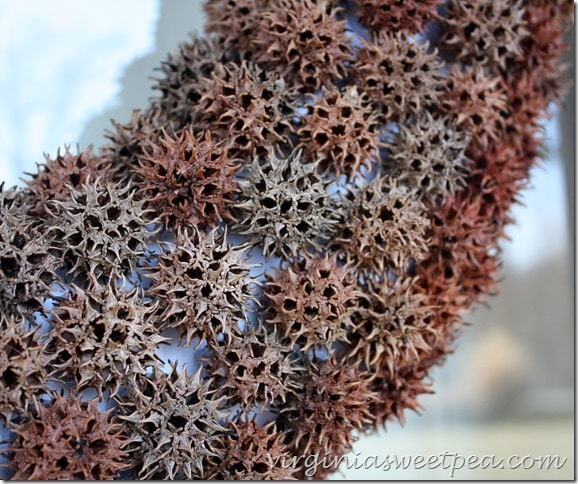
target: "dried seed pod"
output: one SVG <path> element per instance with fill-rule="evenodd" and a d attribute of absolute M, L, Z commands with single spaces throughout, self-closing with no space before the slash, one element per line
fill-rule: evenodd
<path fill-rule="evenodd" d="M 336 1 L 328 0 L 274 0 L 258 19 L 251 51 L 252 59 L 268 70 L 280 73 L 288 84 L 302 92 L 312 92 L 324 86 L 330 87 L 346 76 L 346 67 L 352 56 L 341 8 Z"/>
<path fill-rule="evenodd" d="M 239 64 L 229 63 L 217 66 L 210 79 L 204 77 L 202 85 L 202 96 L 198 105 L 199 119 L 194 129 L 210 131 L 212 136 L 220 140 L 227 140 L 226 153 L 232 159 L 249 159 L 265 153 L 268 147 L 277 147 L 285 145 L 290 141 L 288 137 L 293 131 L 291 121 L 294 111 L 292 95 L 286 88 L 283 79 L 272 72 L 266 72 L 256 65 L 244 61 Z"/>
<path fill-rule="evenodd" d="M 331 349 L 334 343 L 346 341 L 348 334 L 353 328 L 351 318 L 356 302 L 355 277 L 350 268 L 338 265 L 337 256 L 307 258 L 289 264 L 283 268 L 275 268 L 274 272 L 267 274 L 264 290 L 265 301 L 264 306 L 266 323 L 278 327 L 282 336 L 305 352 L 318 348 Z"/>
<path fill-rule="evenodd" d="M 358 94 L 356 86 L 345 88 L 342 94 L 338 88 L 322 90 L 318 98 L 313 98 L 312 104 L 307 106 L 308 112 L 302 116 L 300 126 L 297 132 L 299 139 L 297 148 L 302 149 L 304 158 L 317 161 L 321 174 L 331 174 L 338 178 L 343 173 L 350 179 L 354 178 L 363 169 L 367 172 L 371 170 L 372 161 L 377 160 L 378 148 L 378 121 L 364 96 Z"/>
<path fill-rule="evenodd" d="M 92 146 L 81 153 L 79 149 L 75 156 L 66 145 L 64 155 L 58 150 L 56 158 L 51 158 L 46 154 L 44 164 L 37 164 L 37 173 L 29 174 L 33 179 L 25 181 L 31 206 L 30 211 L 33 215 L 41 217 L 46 216 L 45 208 L 48 201 L 53 200 L 65 201 L 70 199 L 70 188 L 79 189 L 89 178 L 93 180 L 99 177 L 104 180 L 109 180 L 114 175 L 110 157 L 93 155 Z"/>
<path fill-rule="evenodd" d="M 73 276 L 87 276 L 96 278 L 100 282 L 105 283 L 124 277 L 128 278 L 132 272 L 136 271 L 138 260 L 147 253 L 147 245 L 154 233 L 149 224 L 155 225 L 155 221 L 150 211 L 143 209 L 144 202 L 135 200 L 135 190 L 131 184 L 120 183 L 113 185 L 99 179 L 87 181 L 77 189 L 71 189 L 71 199 L 62 201 L 56 200 L 48 204 L 49 219 L 46 223 L 49 231 L 57 242 L 67 274 Z"/>
<path fill-rule="evenodd" d="M 9 426 L 12 419 L 28 415 L 38 404 L 37 400 L 42 395 L 48 392 L 48 383 L 51 378 L 48 368 L 48 357 L 45 351 L 45 344 L 37 330 L 27 330 L 25 321 L 21 316 L 18 320 L 15 316 L 0 312 L 0 417 L 4 425 Z"/>
<path fill-rule="evenodd" d="M 147 295 L 157 302 L 156 320 L 160 330 L 168 328 L 176 328 L 179 341 L 183 340 L 188 347 L 194 338 L 212 340 L 222 333 L 233 333 L 238 331 L 238 322 L 245 319 L 245 312 L 253 300 L 253 280 L 250 276 L 250 270 L 253 266 L 248 262 L 245 245 L 233 246 L 226 241 L 226 233 L 215 228 L 208 233 L 193 228 L 176 232 L 174 243 L 161 243 L 157 264 L 147 269 L 147 275 L 152 280 Z"/>
<path fill-rule="evenodd" d="M 408 34 L 417 33 L 424 29 L 427 23 L 435 19 L 437 7 L 442 3 L 442 0 L 353 0 L 356 15 L 360 23 L 371 31 L 376 33 L 383 31 L 395 32 L 399 31 Z"/>
<path fill-rule="evenodd" d="M 443 114 L 455 117 L 457 123 L 457 127 L 470 135 L 473 142 L 483 148 L 487 147 L 489 142 L 497 140 L 505 128 L 504 120 L 507 110 L 507 101 L 501 78 L 496 76 L 490 76 L 480 65 L 462 70 L 458 66 L 453 66 L 448 75 L 446 89 L 440 100 L 439 110 Z"/>
<path fill-rule="evenodd" d="M 215 227 L 218 222 L 231 218 L 229 207 L 233 202 L 238 189 L 234 177 L 239 168 L 238 163 L 227 156 L 224 142 L 214 142 L 209 132 L 196 136 L 189 130 L 184 130 L 174 138 L 164 133 L 158 144 L 152 144 L 140 162 L 140 168 L 136 170 L 141 181 L 136 184 L 143 192 L 142 196 L 146 201 L 146 205 L 151 207 L 156 211 L 166 227 L 177 228 L 193 225 L 201 227 Z"/>
<path fill-rule="evenodd" d="M 393 185 L 387 177 L 375 179 L 370 183 L 347 194 L 346 204 L 348 214 L 341 225 L 339 233 L 331 243 L 331 247 L 340 253 L 341 257 L 360 268 L 382 274 L 389 269 L 404 272 L 414 260 L 422 260 L 428 249 L 426 237 L 429 224 L 424 204 L 418 200 L 416 194 L 405 187 Z"/>
<path fill-rule="evenodd" d="M 316 163 L 302 163 L 300 152 L 294 152 L 286 158 L 280 158 L 271 151 L 264 160 L 255 159 L 248 167 L 248 177 L 240 181 L 241 195 L 234 212 L 237 221 L 233 224 L 233 230 L 247 236 L 247 242 L 254 247 L 261 247 L 266 258 L 274 255 L 289 259 L 313 251 L 321 251 L 329 238 L 334 235 L 341 216 L 339 208 L 328 192 L 331 183 L 321 177 Z"/>
<path fill-rule="evenodd" d="M 154 106 L 145 110 L 133 110 L 131 120 L 124 124 L 112 119 L 113 129 L 105 131 L 105 137 L 110 140 L 110 144 L 103 146 L 100 151 L 103 156 L 110 158 L 113 169 L 115 173 L 113 179 L 117 181 L 122 181 L 126 183 L 130 180 L 135 181 L 139 180 L 134 170 L 139 166 L 139 161 L 144 157 L 146 148 L 152 143 L 158 143 L 162 133 L 162 128 L 170 132 L 170 122 L 164 119 L 164 113 Z"/>
<path fill-rule="evenodd" d="M 123 290 L 112 284 L 101 286 L 94 284 L 87 290 L 73 286 L 65 296 L 56 297 L 57 307 L 49 312 L 51 329 L 48 335 L 48 350 L 51 354 L 51 364 L 57 376 L 74 380 L 77 392 L 87 388 L 94 388 L 102 398 L 105 391 L 110 392 L 110 396 L 115 396 L 123 385 L 130 383 L 139 375 L 144 375 L 152 367 L 156 367 L 162 363 L 156 352 L 158 346 L 166 342 L 167 338 L 161 337 L 149 318 L 153 308 L 139 296 L 139 289 Z"/>
<path fill-rule="evenodd" d="M 243 54 L 250 53 L 253 48 L 253 43 L 259 32 L 258 28 L 260 18 L 271 2 L 264 0 L 207 0 L 204 4 L 204 8 L 207 18 L 204 27 L 207 34 L 214 34 L 223 46 L 223 51 Z"/>
<path fill-rule="evenodd" d="M 297 467 L 289 465 L 292 458 L 273 421 L 263 426 L 258 425 L 255 419 L 247 419 L 230 422 L 231 431 L 221 437 L 218 447 L 220 449 L 219 456 L 213 459 L 206 472 L 207 480 L 291 480 L 296 479 Z"/>
<path fill-rule="evenodd" d="M 392 376 L 398 367 L 415 366 L 430 349 L 425 336 L 433 331 L 428 324 L 434 313 L 433 307 L 427 305 L 427 297 L 415 291 L 415 279 L 405 278 L 398 278 L 394 284 L 386 280 L 380 283 L 366 285 L 363 289 L 353 316 L 354 327 L 350 339 L 351 344 L 348 350 L 348 354 L 363 361 L 367 367 L 386 367 Z"/>
<path fill-rule="evenodd" d="M 219 456 L 220 440 L 226 428 L 220 423 L 230 415 L 225 408 L 225 397 L 215 398 L 209 388 L 209 382 L 201 381 L 200 370 L 191 375 L 187 373 L 185 364 L 179 371 L 176 363 L 171 363 L 171 373 L 163 373 L 155 368 L 150 376 L 141 378 L 130 388 L 128 397 L 120 403 L 122 414 L 120 419 L 125 421 L 128 428 L 131 442 L 136 446 L 132 449 L 138 462 L 136 469 L 138 479 L 146 480 L 169 479 L 206 479 L 209 460 Z"/>
<path fill-rule="evenodd" d="M 210 77 L 216 66 L 226 62 L 227 50 L 213 37 L 203 38 L 192 35 L 190 41 L 179 44 L 177 53 L 169 54 L 158 69 L 162 73 L 162 77 L 153 85 L 153 89 L 160 91 L 160 95 L 153 99 L 153 104 L 159 110 L 166 129 L 168 124 L 176 132 L 196 124 L 200 114 L 198 107 L 198 103 L 202 95 L 202 79 Z M 160 124 L 158 119 L 155 124 Z"/>
<path fill-rule="evenodd" d="M 525 28 L 524 14 L 525 12 L 522 0 L 511 1 L 507 0 L 451 0 L 444 5 L 444 15 L 440 17 L 442 34 L 439 44 L 442 51 L 454 61 L 466 64 L 486 67 L 492 70 L 497 69 L 502 73 L 506 72 L 508 63 L 519 60 L 522 56 L 520 43 L 529 33 Z"/>
<path fill-rule="evenodd" d="M 464 187 L 466 178 L 471 168 L 471 164 L 465 153 L 470 141 L 468 135 L 457 128 L 456 121 L 447 117 L 434 117 L 431 113 L 426 111 L 413 124 L 399 125 L 399 130 L 389 145 L 390 157 L 384 161 L 388 175 L 397 180 L 398 184 L 417 189 L 421 200 L 427 200 L 433 204 Z"/>
<path fill-rule="evenodd" d="M 257 408 L 262 409 L 267 405 L 281 404 L 285 402 L 289 393 L 298 393 L 301 385 L 302 369 L 296 355 L 292 353 L 291 348 L 280 341 L 276 333 L 267 331 L 262 327 L 246 329 L 241 335 L 226 334 L 223 341 L 209 343 L 211 353 L 204 361 L 204 367 L 213 380 L 212 385 L 216 390 L 215 395 L 228 396 L 228 402 L 232 405 L 238 404 L 247 411 Z"/>
<path fill-rule="evenodd" d="M 42 310 L 45 299 L 49 296 L 52 284 L 58 279 L 57 270 L 59 262 L 53 250 L 53 239 L 42 226 L 42 220 L 29 214 L 28 196 L 24 190 L 14 187 L 8 190 L 3 190 L 3 182 L 0 186 L 0 313 L 11 314 L 26 316 L 30 322 L 34 323 L 34 313 Z"/>
<path fill-rule="evenodd" d="M 438 59 L 435 51 L 431 51 L 429 43 L 421 43 L 403 34 L 381 32 L 369 40 L 363 40 L 351 67 L 352 77 L 361 95 L 367 95 L 373 108 L 378 114 L 384 124 L 393 121 L 403 121 L 421 113 L 429 107 L 436 106 L 443 91 L 445 81 L 439 72 L 443 64 Z"/>
<path fill-rule="evenodd" d="M 36 413 L 22 423 L 14 424 L 11 429 L 17 436 L 9 447 L 1 452 L 11 455 L 10 467 L 14 471 L 13 480 L 111 480 L 117 478 L 119 472 L 128 468 L 127 452 L 122 448 L 127 444 L 122 425 L 116 422 L 109 411 L 103 412 L 99 411 L 97 401 L 82 402 L 81 400 L 56 394 L 52 403 L 47 406 L 39 406 Z"/>
<path fill-rule="evenodd" d="M 371 423 L 370 403 L 376 401 L 377 395 L 370 390 L 369 376 L 356 366 L 346 365 L 334 358 L 321 362 L 311 362 L 303 392 L 293 397 L 280 411 L 278 426 L 286 432 L 285 440 L 292 454 L 298 456 L 316 455 L 326 457 L 329 462 L 336 461 L 350 450 L 355 438 L 352 432 L 361 430 Z M 327 466 L 311 469 L 304 466 L 298 476 L 301 480 L 305 477 L 318 479 L 323 478 L 334 469 Z"/>

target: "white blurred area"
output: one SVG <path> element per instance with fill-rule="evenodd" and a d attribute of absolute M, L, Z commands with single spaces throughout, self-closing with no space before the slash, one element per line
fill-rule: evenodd
<path fill-rule="evenodd" d="M 433 394 L 420 398 L 425 408 L 421 416 L 409 412 L 404 427 L 392 421 L 387 430 L 358 440 L 352 455 L 364 456 L 390 454 L 436 455 L 446 452 L 504 457 L 555 454 L 568 459 L 562 469 L 462 469 L 455 471 L 454 479 L 574 479 L 574 270 L 569 223 L 567 188 L 560 144 L 575 141 L 562 138 L 558 115 L 546 124 L 548 159 L 535 169 L 531 188 L 523 193 L 524 206 L 517 206 L 513 214 L 518 223 L 507 231 L 512 240 L 504 242 L 504 266 L 501 294 L 488 300 L 488 307 L 480 307 L 466 317 L 469 324 L 456 344 L 456 352 L 433 375 Z M 143 108 L 152 94 L 150 79 L 160 62 L 194 31 L 202 33 L 203 12 L 201 0 L 106 0 L 81 2 L 70 0 L 0 0 L 0 180 L 8 187 L 19 184 L 24 172 L 35 172 L 35 164 L 44 161 L 44 152 L 54 158 L 58 148 L 104 144 L 103 131 L 111 127 L 110 117 L 126 123 L 133 108 Z M 332 478 L 365 479 L 450 479 L 447 469 L 382 470 L 346 469 Z"/>

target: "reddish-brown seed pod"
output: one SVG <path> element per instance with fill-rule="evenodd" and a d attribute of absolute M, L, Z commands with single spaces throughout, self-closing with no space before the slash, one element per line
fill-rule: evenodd
<path fill-rule="evenodd" d="M 323 257 L 307 257 L 302 260 L 293 262 L 282 268 L 275 268 L 274 272 L 267 274 L 263 291 L 265 298 L 264 304 L 265 320 L 267 324 L 275 326 L 283 337 L 290 341 L 291 346 L 298 345 L 303 352 L 321 348 L 331 349 L 334 343 L 346 341 L 349 333 L 353 328 L 351 318 L 356 302 L 356 285 L 355 276 L 352 270 L 339 264 L 335 255 Z"/>
<path fill-rule="evenodd" d="M 443 65 L 437 57 L 436 52 L 432 51 L 428 42 L 422 43 L 403 34 L 383 31 L 368 40 L 363 38 L 350 67 L 352 78 L 361 95 L 368 97 L 375 112 L 384 124 L 394 121 L 405 121 L 427 109 L 437 105 L 445 83 L 440 71 Z"/>
<path fill-rule="evenodd" d="M 180 228 L 192 226 L 205 227 L 215 227 L 217 223 L 230 218 L 229 207 L 233 203 L 238 190 L 235 176 L 239 168 L 238 162 L 228 157 L 224 143 L 214 141 L 208 131 L 198 136 L 194 135 L 191 130 L 183 130 L 178 136 L 172 137 L 164 133 L 158 144 L 151 144 L 140 163 L 140 167 L 136 170 L 141 181 L 137 182 L 137 186 L 144 192 L 140 196 L 146 200 L 146 205 L 154 210 L 167 228 Z"/>
<path fill-rule="evenodd" d="M 12 456 L 10 466 L 14 473 L 12 480 L 111 480 L 117 478 L 119 472 L 128 468 L 129 464 L 124 446 L 128 443 L 121 424 L 115 420 L 110 411 L 103 412 L 99 411 L 97 401 L 82 402 L 81 400 L 56 394 L 52 403 L 46 406 L 39 406 L 36 411 L 21 423 L 13 425 L 11 429 L 16 435 L 14 442 L 1 453 Z"/>
<path fill-rule="evenodd" d="M 350 86 L 342 92 L 335 88 L 331 90 L 323 89 L 318 97 L 313 96 L 311 104 L 306 105 L 308 112 L 300 117 L 300 127 L 297 131 L 298 140 L 297 149 L 303 149 L 303 157 L 308 160 L 316 161 L 322 174 L 328 174 L 338 177 L 343 174 L 349 179 L 353 179 L 364 171 L 371 171 L 373 161 L 377 160 L 378 148 L 378 120 L 368 103 L 367 98 L 359 94 L 355 86 Z"/>
<path fill-rule="evenodd" d="M 355 9 L 355 13 L 361 24 L 373 32 L 395 32 L 399 31 L 408 34 L 417 33 L 425 28 L 428 23 L 436 18 L 436 11 L 438 6 L 443 3 L 442 0 L 353 0 Z"/>

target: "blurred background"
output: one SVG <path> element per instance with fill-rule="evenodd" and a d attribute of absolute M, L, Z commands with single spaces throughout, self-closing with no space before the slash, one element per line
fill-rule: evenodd
<path fill-rule="evenodd" d="M 553 110 L 555 115 L 545 123 L 547 158 L 533 173 L 532 187 L 523 193 L 523 203 L 513 211 L 517 224 L 509 228 L 510 241 L 505 241 L 501 293 L 465 317 L 469 324 L 457 342 L 457 350 L 433 375 L 433 395 L 423 395 L 421 415 L 409 412 L 404 425 L 394 422 L 376 435 L 360 437 L 351 456 L 422 455 L 426 457 L 446 453 L 483 456 L 492 455 L 498 458 L 556 455 L 567 460 L 561 469 L 542 468 L 526 459 L 517 469 L 457 469 L 452 477 L 459 479 L 574 479 L 575 287 L 575 96 L 573 87 L 563 105 Z M 104 131 L 111 128 L 110 118 L 127 123 L 133 109 L 147 107 L 156 67 L 193 32 L 201 34 L 204 17 L 201 0 L 101 0 L 97 2 L 27 0 L 23 2 L 0 0 L 0 180 L 8 186 L 21 185 L 24 172 L 34 172 L 46 153 L 52 157 L 66 145 L 84 150 L 91 144 L 98 147 L 105 143 Z M 450 479 L 449 469 L 345 469 L 333 479 Z M 575 51 L 568 54 L 568 77 L 574 79 Z M 574 46 L 574 35 L 567 40 Z"/>

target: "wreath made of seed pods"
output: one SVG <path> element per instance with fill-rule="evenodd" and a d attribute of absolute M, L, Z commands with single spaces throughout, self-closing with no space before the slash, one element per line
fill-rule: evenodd
<path fill-rule="evenodd" d="M 562 39 L 574 20 L 571 0 L 348 0 L 208 0 L 205 37 L 193 37 L 163 61 L 150 107 L 107 131 L 108 145 L 75 153 L 66 147 L 40 164 L 20 188 L 0 189 L 0 415 L 12 438 L 2 452 L 15 479 L 257 479 L 326 478 L 334 469 L 320 468 L 311 476 L 300 460 L 293 466 L 280 464 L 303 454 L 339 457 L 351 450 L 356 433 L 373 431 L 418 406 L 418 396 L 431 391 L 427 374 L 451 352 L 465 312 L 495 292 L 504 227 L 513 221 L 509 213 L 541 155 L 540 127 L 550 104 L 561 100 L 565 87 L 560 59 L 567 46 Z M 161 359 L 158 349 L 172 343 L 199 353 L 196 368 Z"/>

